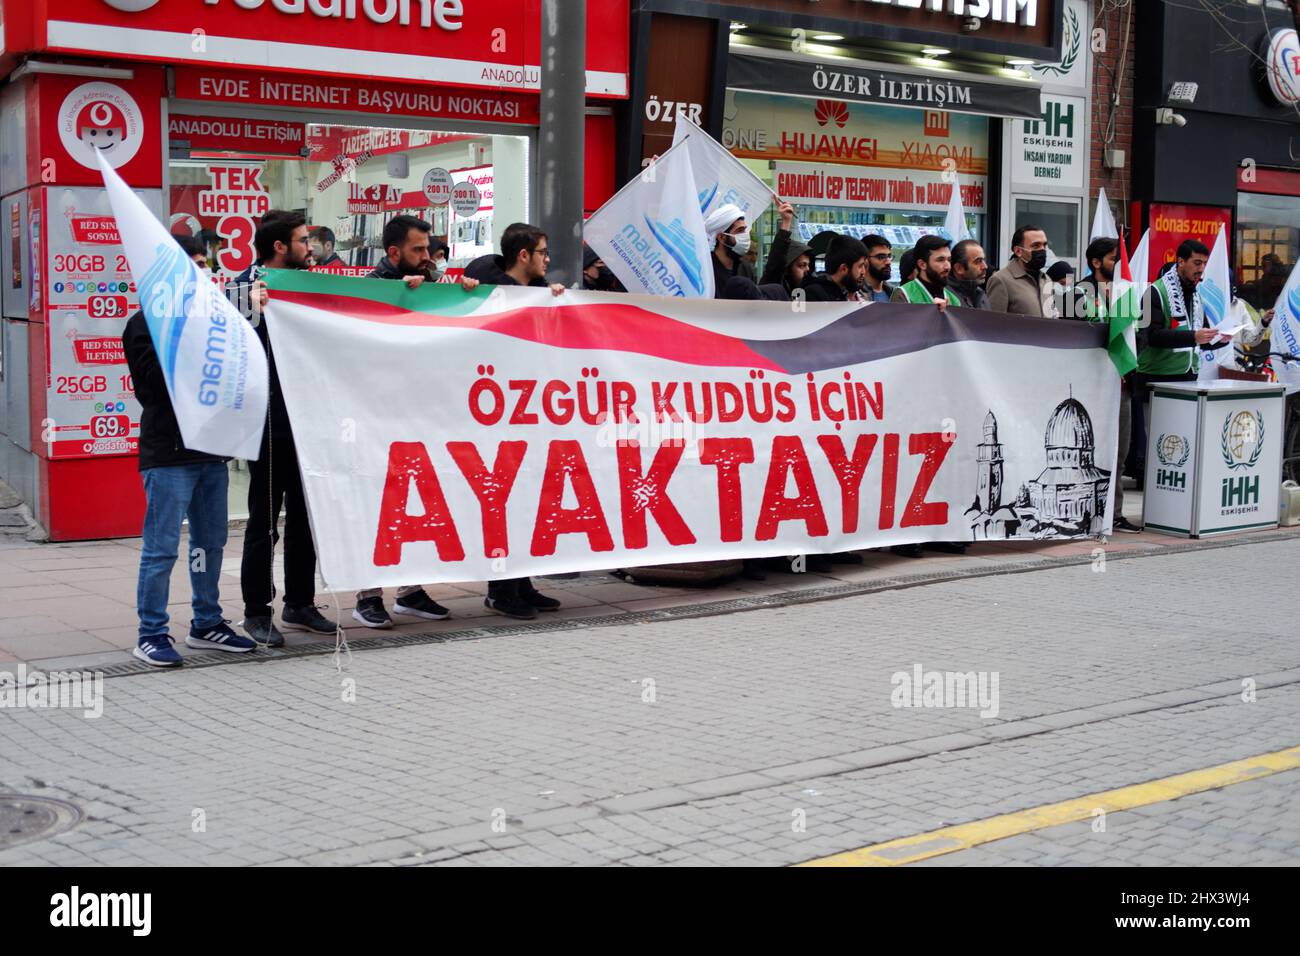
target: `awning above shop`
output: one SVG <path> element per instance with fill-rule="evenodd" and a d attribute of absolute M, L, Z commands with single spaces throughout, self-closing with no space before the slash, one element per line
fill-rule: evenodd
<path fill-rule="evenodd" d="M 727 87 L 776 94 L 845 100 L 920 109 L 942 110 L 1000 117 L 1040 118 L 1040 85 L 1031 79 L 1002 81 L 950 70 L 906 71 L 893 66 L 878 66 L 865 61 L 830 57 L 814 58 L 738 53 L 733 49 L 728 60 Z"/>

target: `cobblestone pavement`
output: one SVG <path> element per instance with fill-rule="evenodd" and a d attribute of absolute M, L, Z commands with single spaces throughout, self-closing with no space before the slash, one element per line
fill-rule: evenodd
<path fill-rule="evenodd" d="M 1300 539 L 1286 539 L 1105 562 L 947 581 L 806 604 L 692 619 L 518 633 L 359 652 L 338 672 L 325 655 L 107 679 L 101 718 L 87 719 L 74 710 L 0 711 L 0 791 L 62 798 L 81 806 L 86 819 L 67 832 L 0 851 L 0 864 L 284 864 L 347 863 L 478 865 L 549 863 L 791 864 L 874 843 L 1274 751 L 1300 744 L 1300 647 L 1292 600 Z M 925 863 L 1156 864 L 1295 862 L 1300 838 L 1295 771 L 1110 816 L 1104 833 L 1073 823 L 933 859 Z M 988 694 L 974 706 L 894 706 L 918 665 L 922 671 L 975 672 Z"/>

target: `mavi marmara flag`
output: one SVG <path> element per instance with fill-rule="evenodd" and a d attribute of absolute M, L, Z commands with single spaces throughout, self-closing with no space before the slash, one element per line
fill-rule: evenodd
<path fill-rule="evenodd" d="M 268 368 L 266 355 L 252 327 L 186 253 L 100 154 L 99 165 L 150 334 L 153 340 L 185 447 L 206 453 L 255 460 L 259 453 L 268 402 Z"/>

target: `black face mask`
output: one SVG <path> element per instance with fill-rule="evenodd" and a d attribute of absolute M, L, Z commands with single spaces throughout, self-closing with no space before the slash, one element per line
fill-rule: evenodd
<path fill-rule="evenodd" d="M 1039 273 L 1045 267 L 1047 256 L 1046 250 L 1037 250 L 1032 252 L 1029 260 L 1025 268 L 1032 273 Z"/>

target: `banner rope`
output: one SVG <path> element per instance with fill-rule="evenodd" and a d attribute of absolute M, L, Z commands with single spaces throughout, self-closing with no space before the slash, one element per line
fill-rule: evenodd
<path fill-rule="evenodd" d="M 348 667 L 352 662 L 352 656 L 342 623 L 342 616 L 341 607 L 335 590 L 329 588 L 328 592 L 333 600 L 335 609 L 335 619 L 336 623 L 335 634 L 336 643 L 333 658 L 336 673 L 342 674 L 343 670 L 341 652 L 346 651 Z"/>

